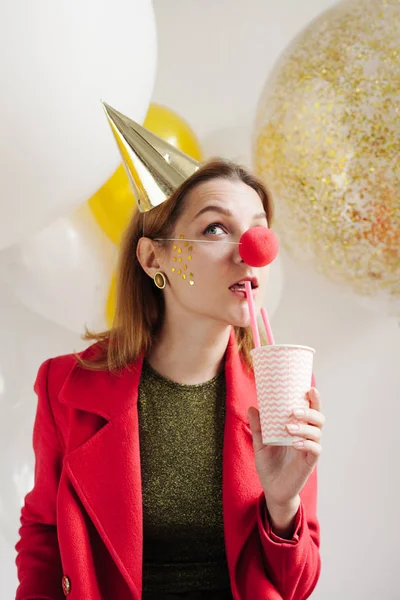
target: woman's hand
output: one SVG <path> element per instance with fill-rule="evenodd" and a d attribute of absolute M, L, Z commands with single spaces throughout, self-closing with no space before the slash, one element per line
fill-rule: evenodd
<path fill-rule="evenodd" d="M 299 430 L 293 430 L 287 425 L 289 433 L 302 439 L 300 443 L 293 446 L 281 446 L 263 445 L 262 440 L 259 410 L 255 407 L 250 407 L 248 411 L 249 424 L 252 432 L 254 453 L 257 472 L 267 500 L 267 504 L 284 507 L 293 504 L 314 468 L 322 451 L 321 440 L 321 431 L 325 423 L 325 418 L 321 412 L 320 394 L 315 388 L 311 388 L 307 395 L 311 408 L 306 408 L 304 416 L 297 416 Z"/>

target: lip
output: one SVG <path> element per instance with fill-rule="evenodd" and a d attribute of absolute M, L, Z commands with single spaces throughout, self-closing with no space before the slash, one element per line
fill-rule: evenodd
<path fill-rule="evenodd" d="M 245 290 L 235 290 L 229 289 L 230 292 L 234 295 L 243 299 L 247 299 L 247 295 Z M 252 288 L 252 295 L 254 299 L 255 299 L 257 292 L 257 288 Z"/>
<path fill-rule="evenodd" d="M 233 287 L 232 286 L 241 282 L 249 281 L 251 282 L 252 290 L 257 289 L 259 285 L 258 279 L 255 277 L 251 276 L 247 276 L 241 278 L 230 285 L 229 288 Z M 243 290 L 244 292 L 246 291 L 244 290 Z"/>

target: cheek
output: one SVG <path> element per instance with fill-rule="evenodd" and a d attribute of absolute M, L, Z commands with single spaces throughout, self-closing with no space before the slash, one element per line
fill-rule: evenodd
<path fill-rule="evenodd" d="M 191 262 L 187 263 L 196 285 L 200 286 L 215 285 L 223 280 L 223 268 L 220 257 L 212 253 L 211 244 L 206 248 L 202 248 L 200 249 L 194 248 Z"/>
<path fill-rule="evenodd" d="M 172 249 L 171 254 L 167 260 L 167 273 L 170 279 L 175 283 L 179 282 L 191 288 L 195 288 L 197 284 L 203 283 L 215 274 L 217 274 L 216 264 L 221 258 L 216 256 L 215 248 L 211 249 L 211 244 L 208 246 L 200 247 L 194 243 L 186 242 L 183 238 L 182 241 L 176 241 Z"/>
<path fill-rule="evenodd" d="M 169 278 L 177 282 L 178 280 L 189 287 L 193 287 L 195 284 L 195 279 L 193 249 L 192 245 L 177 242 L 173 247 L 173 251 L 167 262 L 167 271 Z"/>

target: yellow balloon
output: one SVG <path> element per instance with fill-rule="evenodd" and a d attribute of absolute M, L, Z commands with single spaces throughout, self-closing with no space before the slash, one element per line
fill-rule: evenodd
<path fill-rule="evenodd" d="M 176 147 L 198 161 L 203 161 L 203 154 L 198 140 L 194 132 L 186 121 L 176 113 L 168 108 L 158 104 L 152 103 L 150 107 L 144 123 L 145 127 L 172 145 Z"/>
<path fill-rule="evenodd" d="M 136 209 L 135 198 L 122 163 L 110 178 L 89 200 L 89 205 L 98 223 L 109 238 L 118 246 L 123 232 L 128 224 Z M 150 107 L 143 126 L 171 144 L 199 161 L 203 160 L 203 154 L 198 139 L 188 123 L 172 110 L 163 106 L 152 103 Z"/>
<path fill-rule="evenodd" d="M 132 216 L 135 209 L 135 198 L 123 165 L 121 164 L 110 178 L 89 200 L 89 205 L 98 223 L 106 234 L 118 247 L 122 233 Z"/>
<path fill-rule="evenodd" d="M 115 310 L 116 283 L 116 276 L 114 272 L 111 282 L 108 296 L 106 305 L 105 316 L 108 327 L 111 328 L 114 316 Z"/>

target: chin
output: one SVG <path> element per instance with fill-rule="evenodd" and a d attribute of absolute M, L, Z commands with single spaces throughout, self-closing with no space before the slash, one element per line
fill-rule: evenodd
<path fill-rule="evenodd" d="M 232 326 L 243 328 L 247 327 L 251 325 L 251 321 L 248 312 L 246 312 L 248 313 L 241 316 L 235 315 L 237 316 L 233 316 L 233 314 L 229 320 L 229 324 Z"/>

